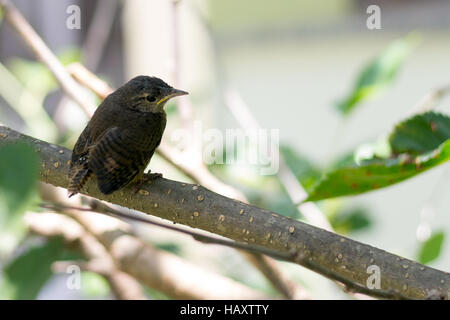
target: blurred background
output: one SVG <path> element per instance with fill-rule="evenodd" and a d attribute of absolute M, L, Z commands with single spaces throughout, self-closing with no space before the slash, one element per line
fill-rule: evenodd
<path fill-rule="evenodd" d="M 96 1 L 54 0 L 12 1 L 64 64 L 79 61 L 115 88 L 139 74 L 156 76 L 181 89 L 189 91 L 196 119 L 201 120 L 203 128 L 238 128 L 239 124 L 226 106 L 227 92 L 239 97 L 264 129 L 279 129 L 281 150 L 293 172 L 301 176 L 307 165 L 321 172 L 366 143 L 374 143 L 387 135 L 397 123 L 411 115 L 418 102 L 434 89 L 450 85 L 450 2 L 443 0 L 392 0 L 386 1 L 334 0 L 313 1 L 295 0 L 238 1 L 180 0 L 176 5 L 170 0 L 100 0 Z M 419 260 L 424 243 L 434 235 L 448 235 L 450 228 L 450 167 L 447 163 L 405 182 L 383 189 L 357 196 L 327 200 L 319 203 L 335 230 L 354 239 L 414 260 Z M 71 147 L 86 124 L 87 118 L 73 102 L 64 97 L 55 80 L 6 22 L 2 20 L 0 27 L 0 121 L 9 127 L 45 140 Z M 223 274 L 269 294 L 275 294 L 269 283 L 234 250 L 204 245 L 168 231 L 138 226 L 149 242 L 203 267 Z M 260 176 L 255 168 L 213 164 L 210 169 L 223 181 L 240 189 L 253 204 L 299 219 L 303 219 L 276 176 Z M 369 63 L 384 54 L 392 54 L 393 47 L 403 50 L 392 76 L 381 93 L 360 103 L 350 113 L 341 112 L 338 107 L 351 93 L 360 74 Z M 86 271 L 81 291 L 68 290 L 64 285 L 67 274 L 48 275 L 35 299 L 111 298 L 107 282 L 101 277 Z M 348 297 L 331 282 L 301 267 L 282 263 L 282 267 L 293 280 L 304 285 L 314 298 L 335 299 Z M 29 246 L 39 245 L 43 239 L 30 241 L 25 231 L 16 232 L 2 228 L 0 236 L 0 270 Z M 448 238 L 443 237 L 434 258 L 426 262 L 439 269 L 448 271 L 450 266 L 450 250 Z M 167 178 L 188 181 L 187 177 L 157 156 L 150 165 Z M 169 115 L 168 126 L 164 139 L 169 143 L 174 142 L 171 134 L 181 123 L 174 104 L 169 104 L 167 110 Z M 365 11 L 372 3 L 381 7 L 381 29 L 370 30 L 366 24 L 370 14 Z M 67 29 L 67 8 L 74 4 L 80 7 L 81 19 L 80 29 Z M 450 109 L 450 98 L 444 98 L 436 109 L 448 113 Z M 149 289 L 147 293 L 151 298 L 168 298 Z M 90 93 L 93 105 L 101 102 Z"/>

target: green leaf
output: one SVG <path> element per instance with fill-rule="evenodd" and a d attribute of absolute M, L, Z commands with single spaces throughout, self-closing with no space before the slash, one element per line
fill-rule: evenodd
<path fill-rule="evenodd" d="M 35 299 L 43 286 L 52 275 L 51 268 L 52 263 L 59 260 L 68 259 L 77 259 L 79 256 L 68 251 L 64 247 L 62 240 L 58 238 L 54 238 L 43 244 L 34 245 L 12 261 L 3 269 L 3 280 L 0 287 L 0 299 Z"/>
<path fill-rule="evenodd" d="M 68 47 L 70 48 L 65 48 L 65 49 L 58 53 L 58 58 L 61 63 L 66 66 L 72 63 L 76 62 L 80 62 L 82 58 L 82 54 L 80 49 L 75 47 Z"/>
<path fill-rule="evenodd" d="M 177 109 L 177 104 L 174 102 L 169 100 L 169 101 L 164 108 L 165 111 L 168 116 L 171 116 L 176 115 Z"/>
<path fill-rule="evenodd" d="M 46 95 L 51 91 L 57 89 L 57 83 L 53 76 L 46 66 L 40 62 L 32 61 L 20 58 L 14 58 L 9 61 L 8 66 L 12 73 L 23 85 L 28 90 L 39 100 L 43 100 Z"/>
<path fill-rule="evenodd" d="M 29 205 L 35 190 L 38 171 L 38 160 L 36 155 L 31 146 L 24 144 L 12 144 L 0 147 L 0 202 L 5 203 L 8 211 L 7 215 L 13 215 L 17 213 L 22 213 Z"/>
<path fill-rule="evenodd" d="M 419 253 L 419 262 L 423 264 L 425 264 L 429 263 L 434 260 L 440 255 L 442 247 L 442 245 L 444 241 L 444 234 L 443 230 L 438 232 L 434 233 L 433 234 L 428 240 L 423 243 Z"/>
<path fill-rule="evenodd" d="M 377 96 L 384 92 L 392 83 L 395 77 L 408 56 L 415 47 L 418 41 L 417 36 L 409 35 L 392 43 L 385 51 L 364 67 L 360 73 L 352 91 L 347 96 L 338 103 L 337 108 L 344 115 L 348 115 L 359 105 L 369 99 Z"/>
<path fill-rule="evenodd" d="M 32 203 L 37 202 L 38 196 L 36 189 L 36 184 L 38 171 L 37 156 L 29 145 L 22 144 L 12 144 L 0 147 L 0 255 L 6 255 L 14 249 L 26 233 L 26 229 L 23 223 L 22 218 L 25 211 L 31 207 Z"/>
<path fill-rule="evenodd" d="M 261 195 L 265 198 L 260 202 L 261 206 L 275 212 L 278 212 L 285 216 L 290 218 L 297 219 L 301 217 L 300 213 L 291 199 L 288 195 L 284 190 L 280 190 L 277 192 L 271 193 L 270 196 L 266 194 Z"/>
<path fill-rule="evenodd" d="M 41 99 L 47 95 L 50 92 L 58 88 L 58 84 L 50 70 L 41 62 L 19 58 L 14 58 L 9 61 L 8 67 L 15 76 L 23 85 L 35 95 Z M 74 62 L 79 62 L 81 58 L 81 54 L 80 49 L 74 48 L 69 48 L 64 50 L 58 55 L 58 59 L 64 66 Z"/>
<path fill-rule="evenodd" d="M 285 145 L 280 145 L 280 151 L 287 165 L 292 171 L 304 188 L 307 189 L 311 188 L 321 177 L 321 171 L 315 166 L 305 157 L 289 146 Z"/>
<path fill-rule="evenodd" d="M 315 186 L 309 196 L 305 201 L 314 201 L 341 196 L 354 195 L 381 188 L 386 187 L 412 177 L 436 166 L 450 159 L 450 140 L 447 140 L 436 149 L 422 155 L 414 156 L 403 154 L 395 158 L 379 159 L 375 159 L 368 161 L 363 161 L 361 165 L 353 165 L 346 167 L 339 168 L 329 173 L 319 182 Z"/>
<path fill-rule="evenodd" d="M 436 148 L 448 139 L 450 139 L 450 117 L 443 114 L 432 112 L 428 112 L 423 114 L 417 115 L 397 125 L 389 138 L 393 153 L 404 153 L 417 154 L 427 152 Z"/>
<path fill-rule="evenodd" d="M 110 287 L 108 281 L 102 276 L 96 273 L 85 271 L 81 272 L 81 279 L 82 287 L 81 285 L 82 292 L 85 297 L 91 298 L 106 297 L 110 292 Z"/>
<path fill-rule="evenodd" d="M 145 292 L 146 292 L 146 296 L 148 296 L 153 300 L 169 300 L 172 299 L 160 291 L 157 290 L 149 287 L 148 286 L 144 286 Z"/>
<path fill-rule="evenodd" d="M 347 234 L 351 232 L 356 231 L 362 230 L 371 227 L 372 222 L 368 214 L 367 210 L 360 208 L 356 208 L 344 211 L 340 211 L 330 219 L 330 222 L 336 232 L 340 234 Z"/>
<path fill-rule="evenodd" d="M 388 158 L 392 154 L 390 145 L 386 136 L 381 136 L 374 142 L 364 143 L 355 148 L 354 150 L 345 152 L 337 158 L 327 167 L 327 171 L 333 171 L 339 168 L 360 164 L 365 161 L 376 158 Z"/>
<path fill-rule="evenodd" d="M 174 254 L 179 255 L 182 253 L 182 249 L 179 245 L 179 244 L 172 242 L 164 242 L 160 243 L 153 244 L 156 248 L 170 252 Z"/>

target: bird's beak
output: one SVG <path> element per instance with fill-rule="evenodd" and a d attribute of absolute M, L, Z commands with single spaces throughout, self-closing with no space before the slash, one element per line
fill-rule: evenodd
<path fill-rule="evenodd" d="M 157 102 L 158 105 L 174 97 L 178 96 L 187 95 L 188 93 L 188 92 L 180 90 L 173 88 L 169 88 L 171 89 L 168 89 L 166 94 L 161 100 Z"/>

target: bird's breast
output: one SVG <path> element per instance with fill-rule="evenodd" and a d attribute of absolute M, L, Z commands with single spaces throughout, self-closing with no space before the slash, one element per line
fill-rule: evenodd
<path fill-rule="evenodd" d="M 161 140 L 166 124 L 166 118 L 165 114 L 159 113 L 140 113 L 137 117 L 133 117 L 134 119 L 125 125 L 130 136 L 130 139 L 134 141 L 133 146 L 137 149 L 144 151 L 148 151 L 152 152 L 159 144 Z"/>

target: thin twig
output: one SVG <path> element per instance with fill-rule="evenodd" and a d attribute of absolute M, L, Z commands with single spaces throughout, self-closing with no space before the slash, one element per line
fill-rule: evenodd
<path fill-rule="evenodd" d="M 419 114 L 424 113 L 431 110 L 436 107 L 441 100 L 444 96 L 450 94 L 450 85 L 446 85 L 433 90 L 420 99 L 418 103 L 412 108 L 412 114 Z"/>
<path fill-rule="evenodd" d="M 66 94 L 80 106 L 87 116 L 92 115 L 92 108 L 91 104 L 87 102 L 86 95 L 82 89 L 70 76 L 66 71 L 64 67 L 47 46 L 19 11 L 13 6 L 9 0 L 0 0 L 0 6 L 3 11 L 3 16 L 33 51 L 36 56 L 48 67 Z"/>
<path fill-rule="evenodd" d="M 92 19 L 82 47 L 82 53 L 86 66 L 92 71 L 96 72 L 99 65 L 112 30 L 115 16 L 119 5 L 118 0 L 103 0 L 101 1 L 97 1 Z"/>

